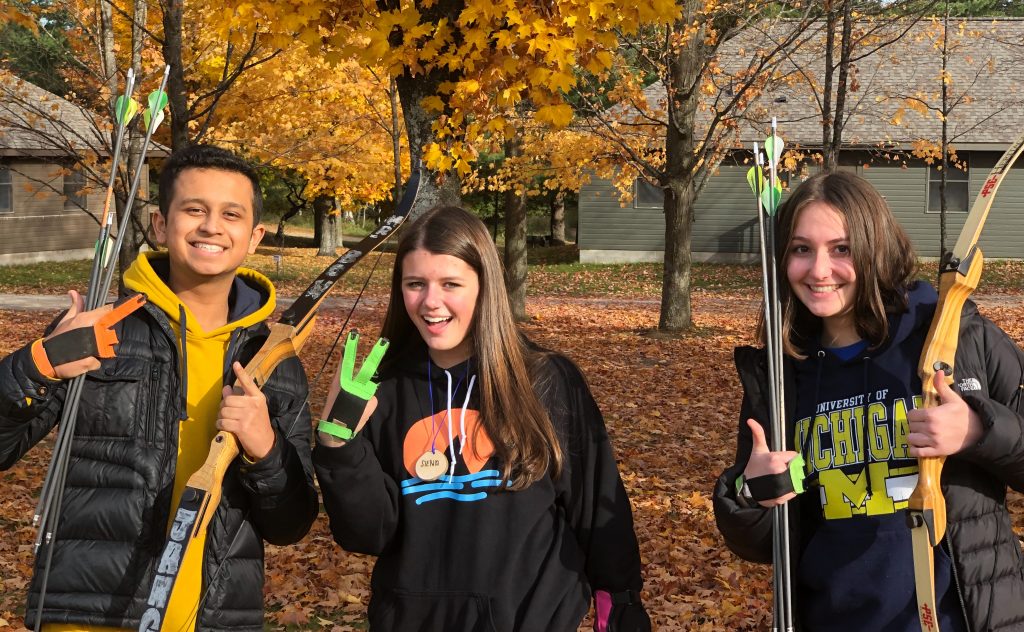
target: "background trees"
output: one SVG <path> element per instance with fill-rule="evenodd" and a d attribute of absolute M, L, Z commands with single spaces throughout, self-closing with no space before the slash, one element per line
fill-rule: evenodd
<path fill-rule="evenodd" d="M 32 75 L 91 109 L 108 111 L 125 67 L 135 67 L 149 88 L 163 64 L 171 64 L 169 132 L 159 140 L 172 147 L 209 140 L 230 144 L 284 176 L 297 208 L 308 204 L 320 209 L 317 231 L 324 254 L 334 251 L 330 228 L 338 210 L 372 205 L 383 210 L 397 196 L 410 163 L 422 161 L 431 172 L 414 214 L 439 203 L 458 203 L 463 194 L 485 194 L 504 218 L 506 268 L 516 313 L 525 317 L 526 263 L 524 208 L 544 197 L 555 216 L 561 201 L 595 174 L 614 178 L 626 198 L 638 177 L 664 190 L 665 250 L 659 329 L 670 334 L 687 330 L 693 324 L 690 302 L 690 235 L 696 198 L 724 158 L 737 147 L 739 130 L 764 130 L 771 115 L 771 97 L 783 91 L 816 100 L 822 122 L 822 167 L 836 169 L 844 128 L 858 100 L 874 97 L 859 62 L 902 39 L 917 20 L 937 6 L 936 0 L 789 0 L 757 4 L 738 0 L 660 0 L 636 4 L 618 0 L 384 0 L 351 3 L 338 0 L 229 0 L 216 6 L 184 0 L 37 0 L 0 14 L 11 23 L 0 32 L 0 51 L 34 46 L 38 56 L 9 54 L 7 64 L 29 76 L 35 63 L 58 71 Z M 948 2 L 951 14 L 1010 14 L 1021 10 L 1005 0 Z M 904 115 L 927 108 L 907 95 Z"/>

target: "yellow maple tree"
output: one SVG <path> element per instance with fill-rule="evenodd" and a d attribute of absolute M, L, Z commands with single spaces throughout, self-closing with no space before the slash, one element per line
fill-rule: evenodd
<path fill-rule="evenodd" d="M 392 123 L 388 78 L 348 60 L 331 66 L 320 56 L 310 55 L 307 46 L 294 44 L 274 58 L 245 75 L 223 98 L 211 134 L 218 142 L 230 144 L 272 166 L 296 172 L 308 181 L 305 197 L 324 195 L 332 196 L 343 207 L 375 203 L 390 197 L 394 186 L 393 138 L 402 136 L 401 124 L 396 130 Z M 405 143 L 401 150 L 408 155 Z"/>
<path fill-rule="evenodd" d="M 515 108 L 534 110 L 533 119 L 556 128 L 568 125 L 574 111 L 565 101 L 565 94 L 576 85 L 579 67 L 598 74 L 610 69 L 619 34 L 633 32 L 645 24 L 669 22 L 679 13 L 674 0 L 633 3 L 616 0 L 397 0 L 344 2 L 340 0 L 228 0 L 219 14 L 220 36 L 230 37 L 233 29 L 265 28 L 268 45 L 281 47 L 298 39 L 333 63 L 352 58 L 365 66 L 385 68 L 397 80 L 412 153 L 434 170 L 469 177 L 476 154 L 475 145 L 489 134 L 499 133 L 516 124 Z M 423 196 L 423 205 L 458 200 L 458 178 L 451 178 Z"/>

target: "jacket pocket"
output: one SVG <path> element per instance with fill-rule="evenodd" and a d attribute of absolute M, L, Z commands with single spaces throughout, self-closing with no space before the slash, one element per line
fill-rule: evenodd
<path fill-rule="evenodd" d="M 483 594 L 467 592 L 420 592 L 397 589 L 381 594 L 375 594 L 371 601 L 368 613 L 372 632 L 431 632 L 441 630 L 448 632 L 498 632 L 493 620 L 489 596 Z"/>
<path fill-rule="evenodd" d="M 151 363 L 142 359 L 117 357 L 103 363 L 99 369 L 87 373 L 76 428 L 76 435 L 82 437 L 126 440 L 136 438 L 152 441 L 153 422 L 150 418 L 150 403 L 152 378 Z"/>

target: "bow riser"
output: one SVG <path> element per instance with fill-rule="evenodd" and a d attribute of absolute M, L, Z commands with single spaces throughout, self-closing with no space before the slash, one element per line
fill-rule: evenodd
<path fill-rule="evenodd" d="M 921 355 L 918 371 L 922 384 L 923 408 L 937 407 L 941 402 L 934 384 L 934 377 L 939 369 L 943 370 L 945 381 L 952 385 L 962 308 L 969 296 L 979 284 L 983 266 L 983 256 L 980 249 L 975 248 L 961 267 L 966 267 L 966 275 L 954 270 L 943 274 L 940 279 L 940 299 L 926 339 L 928 343 Z M 918 484 L 908 502 L 908 509 L 912 512 L 930 512 L 924 523 L 930 524 L 929 537 L 931 546 L 937 546 L 945 533 L 946 520 L 945 501 L 941 491 L 940 477 L 945 457 L 924 457 L 919 459 L 919 475 Z"/>

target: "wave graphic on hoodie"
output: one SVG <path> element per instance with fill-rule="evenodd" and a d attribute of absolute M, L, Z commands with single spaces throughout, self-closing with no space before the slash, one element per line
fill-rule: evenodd
<path fill-rule="evenodd" d="M 451 422 L 447 410 L 420 419 L 409 428 L 403 442 L 403 459 L 406 471 L 413 477 L 401 482 L 402 495 L 425 494 L 415 499 L 418 504 L 444 499 L 466 502 L 479 501 L 487 497 L 487 489 L 501 487 L 501 473 L 495 469 L 483 469 L 494 452 L 494 446 L 479 418 L 479 410 L 455 408 L 451 410 Z M 456 463 L 458 468 L 470 472 L 463 475 L 454 475 L 454 468 L 434 481 L 427 481 L 417 477 L 415 468 L 417 460 L 428 451 L 444 452 L 450 463 Z"/>
<path fill-rule="evenodd" d="M 437 500 L 445 499 L 463 502 L 472 502 L 482 500 L 488 496 L 485 489 L 500 487 L 502 483 L 499 470 L 490 469 L 471 474 L 455 476 L 444 475 L 435 481 L 425 481 L 419 478 L 408 479 L 401 482 L 402 495 L 424 494 L 415 499 L 417 505 Z"/>

